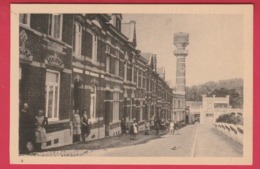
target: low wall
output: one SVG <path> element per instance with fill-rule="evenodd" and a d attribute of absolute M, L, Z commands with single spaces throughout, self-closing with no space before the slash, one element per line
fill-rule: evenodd
<path fill-rule="evenodd" d="M 226 136 L 230 138 L 236 142 L 242 144 L 243 146 L 243 126 L 241 125 L 237 125 L 225 123 L 215 123 L 215 128 Z"/>
<path fill-rule="evenodd" d="M 72 134 L 70 129 L 65 129 L 65 130 L 49 133 L 47 133 L 47 142 L 42 144 L 42 149 L 48 149 L 52 148 L 57 147 L 68 145 L 73 143 L 72 138 Z"/>
<path fill-rule="evenodd" d="M 105 137 L 105 128 L 103 127 L 100 127 L 96 128 L 92 128 L 89 135 L 87 135 L 89 136 L 85 138 L 85 141 L 88 141 L 101 139 Z"/>

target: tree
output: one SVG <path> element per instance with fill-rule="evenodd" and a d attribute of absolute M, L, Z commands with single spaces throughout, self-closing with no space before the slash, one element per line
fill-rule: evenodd
<path fill-rule="evenodd" d="M 186 88 L 186 99 L 189 101 L 202 101 L 202 95 L 212 96 L 214 95 L 217 97 L 226 97 L 226 95 L 230 95 L 230 105 L 234 108 L 242 108 L 243 106 L 243 80 L 241 79 L 232 79 L 228 80 L 223 80 L 216 82 L 211 81 L 200 85 L 196 85 L 189 87 Z"/>

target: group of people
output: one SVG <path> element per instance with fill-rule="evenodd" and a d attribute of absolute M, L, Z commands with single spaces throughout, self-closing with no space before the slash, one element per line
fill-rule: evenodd
<path fill-rule="evenodd" d="M 151 128 L 154 128 L 156 132 L 156 135 L 159 135 L 159 131 L 161 130 L 165 130 L 169 132 L 170 134 L 174 134 L 175 132 L 179 133 L 178 130 L 179 126 L 178 128 L 178 124 L 176 120 L 175 123 L 173 120 L 169 121 L 171 120 L 166 120 L 158 118 L 154 118 L 154 120 L 151 120 Z"/>
<path fill-rule="evenodd" d="M 24 103 L 23 107 L 20 112 L 19 123 L 19 149 L 20 153 L 28 153 L 35 150 L 36 151 L 41 151 L 42 143 L 45 143 L 47 140 L 46 128 L 48 124 L 48 118 L 44 116 L 44 114 L 43 110 L 39 110 L 37 114 L 35 115 L 29 112 L 29 107 L 28 103 Z"/>
<path fill-rule="evenodd" d="M 47 141 L 46 127 L 48 126 L 48 118 L 44 115 L 44 111 L 40 109 L 36 115 L 30 112 L 29 111 L 29 107 L 28 103 L 24 103 L 23 107 L 20 112 L 19 121 L 19 150 L 20 154 L 24 154 L 29 153 L 35 151 L 41 151 L 43 143 L 46 143 Z M 84 109 L 80 115 L 77 110 L 73 117 L 72 121 L 73 127 L 73 142 L 77 142 L 80 141 L 80 137 L 81 135 L 84 142 L 86 137 L 90 134 L 91 128 L 91 121 L 90 123 L 87 117 L 87 111 L 85 110 Z"/>
<path fill-rule="evenodd" d="M 79 113 L 79 111 L 76 111 L 73 116 L 72 122 L 73 128 L 73 142 L 79 142 L 80 140 L 80 136 L 82 137 L 82 141 L 85 141 L 86 137 L 87 138 L 91 131 L 91 126 L 92 126 L 91 122 L 89 122 L 87 115 L 87 111 L 85 110 L 83 110 L 82 113 Z"/>
<path fill-rule="evenodd" d="M 170 134 L 174 135 L 175 133 L 176 131 L 178 135 L 179 133 L 178 128 L 178 124 L 175 120 L 175 122 L 171 121 L 169 125 L 169 129 L 168 129 Z"/>
<path fill-rule="evenodd" d="M 155 134 L 158 135 L 159 135 L 160 130 L 165 130 L 169 132 L 171 134 L 179 133 L 178 130 L 178 123 L 175 121 L 166 120 L 159 118 L 154 118 L 153 120 L 149 121 L 145 121 L 144 126 L 145 127 L 144 132 L 145 135 L 150 135 L 150 130 L 153 129 L 155 130 Z M 136 139 L 138 132 L 138 124 L 136 120 L 132 121 L 134 122 L 125 123 L 127 122 L 123 119 L 121 119 L 121 132 L 122 134 L 126 134 L 129 133 L 130 137 L 130 139 Z"/>
<path fill-rule="evenodd" d="M 130 138 L 131 139 L 136 139 L 138 132 L 138 124 L 136 120 L 132 122 L 128 123 L 126 123 L 124 119 L 121 119 L 121 133 L 123 134 L 127 134 L 127 130 L 129 132 Z"/>
<path fill-rule="evenodd" d="M 134 140 L 136 139 L 138 131 L 138 125 L 136 121 L 132 122 L 130 124 L 129 135 L 130 133 L 130 138 Z"/>

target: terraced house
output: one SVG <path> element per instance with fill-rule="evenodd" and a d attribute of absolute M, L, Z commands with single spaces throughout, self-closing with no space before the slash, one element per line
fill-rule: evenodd
<path fill-rule="evenodd" d="M 65 145 L 73 143 L 72 138 L 72 127 L 71 122 L 73 113 L 86 110 L 89 120 L 92 124 L 92 128 L 91 133 L 86 140 L 92 140 L 99 139 L 109 136 L 114 136 L 121 133 L 120 123 L 123 118 L 127 122 L 135 120 L 139 121 L 139 128 L 144 130 L 144 121 L 156 117 L 169 118 L 173 119 L 173 100 L 174 94 L 169 84 L 165 82 L 165 71 L 163 77 L 161 72 L 157 71 L 156 54 L 142 53 L 137 49 L 136 24 L 134 20 L 127 23 L 123 23 L 122 14 L 21 14 L 19 20 L 19 69 L 20 73 L 19 80 L 19 96 L 20 106 L 24 103 L 28 103 L 32 116 L 40 109 L 44 110 L 49 120 L 49 125 L 47 129 L 48 142 L 41 146 L 46 149 Z"/>

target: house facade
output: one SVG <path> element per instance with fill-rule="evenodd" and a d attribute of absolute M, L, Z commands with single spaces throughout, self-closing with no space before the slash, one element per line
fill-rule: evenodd
<path fill-rule="evenodd" d="M 139 124 L 139 130 L 144 129 L 144 122 L 155 117 L 168 118 L 175 119 L 174 112 L 173 99 L 176 97 L 171 88 L 157 70 L 156 54 L 146 54 L 137 49 L 136 24 L 133 20 L 128 23 L 122 23 L 123 19 L 121 14 L 20 14 L 19 22 L 19 96 L 20 108 L 25 103 L 29 103 L 29 109 L 33 117 L 40 109 L 44 111 L 49 121 L 47 132 L 48 141 L 41 146 L 46 149 L 71 144 L 73 143 L 72 117 L 74 113 L 86 110 L 89 121 L 92 125 L 91 132 L 86 140 L 92 140 L 99 139 L 109 136 L 115 136 L 121 133 L 120 123 L 123 118 L 127 123 L 136 120 Z"/>

